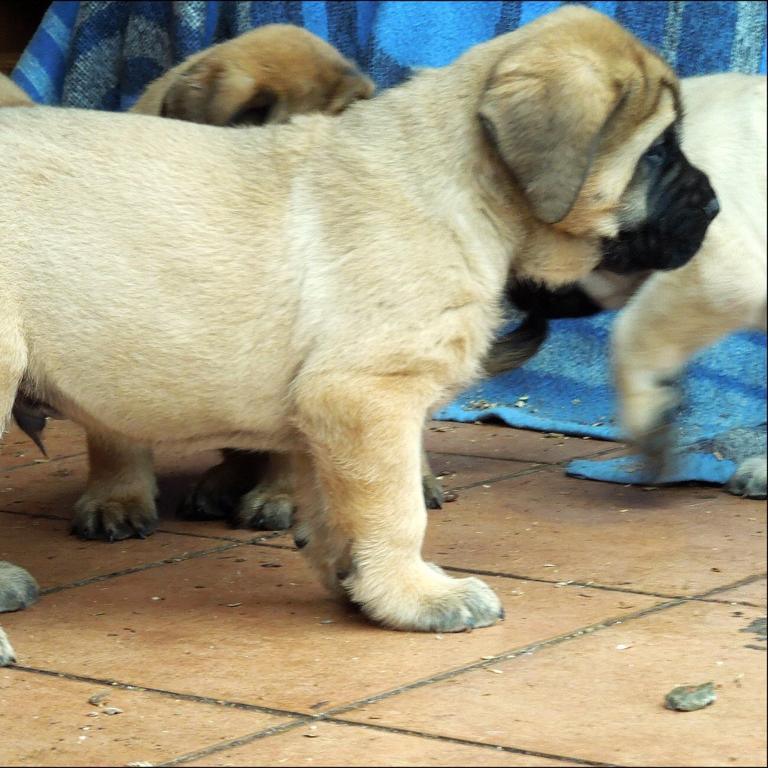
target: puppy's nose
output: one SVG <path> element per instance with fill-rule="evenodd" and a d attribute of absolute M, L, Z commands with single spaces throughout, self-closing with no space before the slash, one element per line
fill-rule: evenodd
<path fill-rule="evenodd" d="M 710 200 L 704 208 L 704 211 L 710 220 L 715 218 L 714 217 L 718 214 L 720 210 L 719 202 L 716 196 L 714 194 Z"/>

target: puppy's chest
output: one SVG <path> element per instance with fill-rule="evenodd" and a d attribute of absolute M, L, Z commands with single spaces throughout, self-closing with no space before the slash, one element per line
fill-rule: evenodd
<path fill-rule="evenodd" d="M 482 300 L 468 296 L 446 305 L 441 314 L 440 321 L 435 323 L 434 328 L 435 334 L 433 344 L 434 351 L 446 363 L 445 385 L 450 386 L 461 385 L 476 375 L 480 363 L 486 354 L 496 331 L 503 319 L 499 301 L 493 295 Z"/>

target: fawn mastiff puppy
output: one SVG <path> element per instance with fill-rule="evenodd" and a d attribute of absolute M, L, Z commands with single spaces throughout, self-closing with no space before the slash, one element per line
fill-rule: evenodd
<path fill-rule="evenodd" d="M 375 85 L 335 48 L 303 28 L 286 24 L 272 24 L 253 29 L 235 38 L 196 53 L 151 83 L 130 111 L 213 125 L 239 126 L 286 122 L 293 116 L 317 111 L 336 115 L 355 100 L 371 98 Z M 287 494 L 291 489 L 286 461 L 278 454 L 225 451 L 223 464 L 213 468 L 186 499 L 180 511 L 189 519 L 229 517 L 233 524 L 262 529 L 283 529 L 289 527 L 294 505 Z M 20 393 L 12 411 L 18 424 L 45 455 L 42 433 L 48 417 L 61 417 L 49 404 Z M 135 534 L 130 526 L 91 529 L 76 526 L 76 532 L 87 538 L 122 538 Z M 432 506 L 439 506 L 443 492 L 425 462 L 425 491 Z M 32 102 L 10 81 L 6 81 L 19 103 Z M 4 86 L 0 80 L 0 97 Z"/>
<path fill-rule="evenodd" d="M 426 519 L 420 476 L 421 432 L 427 409 L 477 377 L 500 318 L 501 297 L 510 272 L 553 283 L 572 282 L 592 270 L 600 260 L 600 240 L 646 217 L 646 203 L 632 181 L 647 173 L 645 155 L 679 118 L 678 82 L 665 63 L 609 18 L 584 7 L 569 5 L 514 32 L 473 48 L 449 67 L 425 72 L 374 100 L 359 102 L 337 117 L 306 115 L 284 125 L 234 131 L 171 120 L 73 110 L 5 110 L 0 116 L 0 181 L 5 203 L 0 212 L 0 412 L 8 413 L 19 386 L 87 427 L 91 475 L 76 514 L 149 532 L 156 523 L 151 445 L 164 441 L 291 453 L 299 504 L 296 537 L 328 586 L 347 595 L 374 620 L 402 630 L 455 631 L 494 623 L 503 613 L 497 596 L 478 578 L 453 579 L 420 557 Z M 713 195 L 702 173 L 695 188 L 680 191 L 693 212 L 706 208 Z"/>
<path fill-rule="evenodd" d="M 374 84 L 331 45 L 303 28 L 285 24 L 270 24 L 251 30 L 237 37 L 192 55 L 150 84 L 131 110 L 136 113 L 156 115 L 218 126 L 286 122 L 294 115 L 319 111 L 329 114 L 338 114 L 355 100 L 371 98 L 374 91 Z"/>

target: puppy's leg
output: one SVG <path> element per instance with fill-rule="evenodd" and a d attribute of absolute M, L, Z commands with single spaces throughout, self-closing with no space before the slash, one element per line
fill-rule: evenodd
<path fill-rule="evenodd" d="M 269 462 L 269 454 L 261 452 L 227 449 L 222 450 L 222 461 L 205 472 L 198 481 L 193 489 L 183 500 L 178 511 L 181 518 L 193 520 L 227 519 L 232 517 L 242 497 L 251 490 L 262 480 Z"/>
<path fill-rule="evenodd" d="M 183 519 L 200 520 L 227 519 L 233 527 L 260 530 L 284 530 L 290 528 L 295 508 L 293 478 L 290 458 L 283 454 L 224 449 L 222 462 L 205 472 L 194 488 L 182 501 L 178 513 Z M 425 452 L 422 461 L 423 489 L 426 504 L 429 509 L 440 509 L 444 500 L 444 493 L 440 483 L 432 473 Z"/>
<path fill-rule="evenodd" d="M 371 619 L 396 629 L 430 631 L 459 631 L 492 624 L 502 615 L 501 603 L 489 587 L 476 578 L 454 579 L 420 557 L 427 519 L 421 481 L 421 449 L 423 416 L 427 403 L 410 382 L 387 378 L 354 379 L 325 377 L 302 383 L 298 389 L 299 426 L 307 439 L 311 456 L 295 466 L 300 487 L 296 538 L 329 587 L 337 582 Z"/>
<path fill-rule="evenodd" d="M 768 458 L 764 455 L 749 458 L 743 461 L 727 484 L 726 489 L 731 493 L 735 495 L 753 499 L 766 499 L 767 493 Z"/>
<path fill-rule="evenodd" d="M 87 440 L 89 463 L 89 478 L 85 493 L 75 504 L 72 532 L 86 539 L 120 540 L 132 537 L 144 538 L 153 532 L 157 524 L 155 501 L 157 492 L 152 463 L 152 453 L 148 448 L 121 436 L 111 433 L 87 431 Z"/>
<path fill-rule="evenodd" d="M 432 472 L 426 451 L 422 451 L 421 460 L 422 486 L 425 503 L 428 509 L 441 509 L 445 500 L 445 492 L 440 482 Z"/>
<path fill-rule="evenodd" d="M 328 503 L 321 486 L 313 459 L 308 451 L 290 453 L 291 472 L 294 482 L 294 495 L 296 510 L 292 527 L 294 543 L 308 558 L 328 590 L 342 600 L 348 596 L 341 583 L 350 574 L 351 564 L 349 542 L 343 529 L 334 529 L 334 519 L 328 514 Z"/>
<path fill-rule="evenodd" d="M 677 381 L 684 365 L 695 352 L 746 324 L 741 320 L 748 312 L 732 303 L 725 307 L 708 300 L 706 287 L 698 283 L 696 271 L 686 268 L 674 272 L 657 274 L 644 286 L 617 320 L 613 335 L 612 350 L 622 424 L 629 438 L 647 457 L 650 470 L 657 475 L 662 474 L 670 459 L 670 451 L 674 444 L 673 418 L 680 399 Z"/>

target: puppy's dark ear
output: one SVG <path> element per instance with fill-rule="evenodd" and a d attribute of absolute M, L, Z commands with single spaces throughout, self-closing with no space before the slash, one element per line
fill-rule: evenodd
<path fill-rule="evenodd" d="M 338 114 L 355 101 L 361 99 L 368 99 L 372 97 L 375 91 L 375 86 L 372 80 L 362 74 L 352 66 L 340 77 L 338 84 L 331 95 L 327 108 L 323 110 L 330 114 Z"/>
<path fill-rule="evenodd" d="M 521 187 L 537 218 L 546 223 L 555 223 L 565 218 L 572 208 L 588 175 L 607 124 L 620 104 L 623 90 L 620 83 L 613 83 L 594 63 L 571 54 L 541 50 L 528 51 L 529 46 L 525 45 L 505 55 L 492 74 L 480 103 L 479 117 L 500 155 Z"/>
<path fill-rule="evenodd" d="M 210 107 L 216 93 L 221 67 L 216 61 L 204 60 L 195 64 L 179 75 L 169 88 L 163 100 L 160 112 L 161 116 L 193 122 L 202 123 L 210 123 Z"/>
<path fill-rule="evenodd" d="M 275 111 L 275 108 L 279 101 L 278 95 L 271 89 L 267 87 L 262 87 L 251 96 L 230 118 L 228 122 L 229 126 L 246 125 L 263 125 L 269 122 Z"/>

